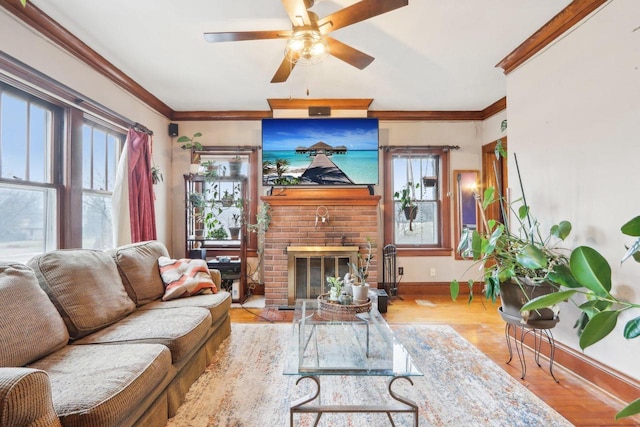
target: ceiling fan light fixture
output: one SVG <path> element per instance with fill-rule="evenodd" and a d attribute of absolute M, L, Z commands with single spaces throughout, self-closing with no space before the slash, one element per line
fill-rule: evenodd
<path fill-rule="evenodd" d="M 290 61 L 297 64 L 314 64 L 319 62 L 327 56 L 329 52 L 329 48 L 328 43 L 324 37 L 316 30 L 301 30 L 295 32 L 288 41 L 285 51 L 285 54 Z"/>

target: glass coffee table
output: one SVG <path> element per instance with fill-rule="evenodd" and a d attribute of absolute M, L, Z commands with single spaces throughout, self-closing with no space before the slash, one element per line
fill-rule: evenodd
<path fill-rule="evenodd" d="M 386 413 L 392 426 L 395 425 L 391 413 L 413 413 L 414 425 L 418 427 L 418 406 L 414 401 L 399 395 L 392 390 L 392 385 L 396 380 L 403 379 L 414 385 L 410 377 L 422 375 L 403 345 L 397 340 L 389 326 L 379 312 L 375 303 L 371 305 L 371 310 L 363 313 L 335 316 L 321 309 L 319 300 L 297 300 L 295 310 L 289 348 L 285 364 L 284 375 L 301 375 L 296 384 L 307 378 L 316 383 L 316 391 L 293 402 L 290 408 L 290 425 L 294 426 L 294 414 L 316 413 L 315 426 L 319 423 L 322 413 Z M 390 377 L 387 388 L 390 396 L 389 402 L 377 405 L 325 405 L 312 403 L 317 397 L 320 401 L 320 377 L 326 375 L 383 376 Z"/>

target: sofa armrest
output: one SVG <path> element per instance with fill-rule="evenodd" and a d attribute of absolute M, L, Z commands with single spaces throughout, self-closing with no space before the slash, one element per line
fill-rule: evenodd
<path fill-rule="evenodd" d="M 4 426 L 29 427 L 60 427 L 61 423 L 53 407 L 51 387 L 47 373 L 41 370 L 15 367 L 0 367 L 0 425 Z"/>
<path fill-rule="evenodd" d="M 209 269 L 210 274 L 212 279 L 218 290 L 220 290 L 221 282 L 221 274 L 219 270 L 215 269 Z"/>

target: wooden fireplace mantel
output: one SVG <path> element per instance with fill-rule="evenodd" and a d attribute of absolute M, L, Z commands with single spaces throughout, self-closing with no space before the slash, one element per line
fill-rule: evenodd
<path fill-rule="evenodd" d="M 270 196 L 262 196 L 260 200 L 273 206 L 293 206 L 327 204 L 335 205 L 362 206 L 377 206 L 382 196 L 376 195 L 371 195 L 367 187 L 347 188 L 326 187 L 312 188 L 297 188 L 285 187 L 283 188 L 274 188 Z"/>

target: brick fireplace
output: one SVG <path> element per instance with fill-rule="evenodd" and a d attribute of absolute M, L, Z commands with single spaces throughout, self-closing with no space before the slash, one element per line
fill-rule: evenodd
<path fill-rule="evenodd" d="M 269 228 L 266 232 L 263 257 L 264 267 L 265 301 L 266 306 L 288 306 L 294 300 L 290 290 L 296 288 L 290 283 L 289 264 L 290 252 L 303 252 L 310 247 L 321 254 L 323 246 L 334 251 L 336 247 L 356 247 L 363 256 L 366 254 L 366 243 L 368 238 L 374 242 L 374 255 L 379 245 L 377 241 L 380 227 L 380 222 L 378 209 L 380 196 L 370 194 L 368 188 L 324 188 L 275 188 L 270 196 L 262 196 L 262 201 L 270 205 L 272 218 Z M 373 287 L 377 286 L 377 256 L 374 256 L 370 267 L 367 282 Z"/>

